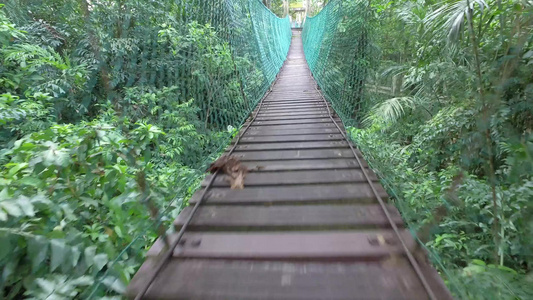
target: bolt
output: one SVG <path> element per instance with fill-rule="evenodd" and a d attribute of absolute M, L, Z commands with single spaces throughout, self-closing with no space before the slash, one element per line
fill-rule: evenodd
<path fill-rule="evenodd" d="M 201 242 L 201 240 L 199 239 L 195 240 L 191 243 L 191 246 L 196 248 L 200 246 Z"/>

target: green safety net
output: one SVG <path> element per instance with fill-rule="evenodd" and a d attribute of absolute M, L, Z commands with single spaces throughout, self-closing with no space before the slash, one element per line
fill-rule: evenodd
<path fill-rule="evenodd" d="M 1 11 L 15 27 L 27 31 L 28 35 L 6 42 L 7 50 L 18 53 L 9 58 L 9 66 L 0 65 L 0 76 L 12 68 L 43 58 L 44 62 L 32 66 L 46 78 L 60 77 L 28 88 L 27 94 L 44 91 L 56 99 L 53 108 L 61 122 L 73 124 L 86 145 L 79 146 L 76 133 L 58 132 L 55 141 L 63 143 L 65 135 L 73 141 L 72 148 L 87 152 L 100 145 L 102 151 L 86 155 L 87 159 L 61 168 L 75 170 L 70 173 L 52 170 L 55 166 L 45 166 L 56 182 L 79 181 L 85 188 L 57 189 L 51 199 L 80 215 L 67 223 L 51 217 L 45 228 L 61 228 L 77 234 L 77 238 L 52 240 L 41 223 L 26 227 L 25 232 L 17 232 L 25 220 L 10 222 L 7 237 L 2 232 L 0 236 L 19 257 L 34 257 L 32 277 L 27 279 L 30 284 L 22 288 L 22 276 L 30 276 L 30 262 L 14 260 L 8 268 L 12 271 L 0 280 L 0 286 L 15 295 L 27 288 L 33 293 L 47 292 L 33 283 L 36 277 L 49 286 L 69 286 L 63 291 L 76 294 L 81 298 L 95 298 L 120 293 L 144 260 L 144 255 L 157 236 L 163 234 L 197 188 L 209 164 L 221 154 L 252 111 L 270 87 L 286 58 L 292 38 L 289 18 L 280 18 L 266 8 L 260 0 L 88 1 L 84 0 L 66 1 L 59 5 L 52 1 L 9 1 Z M 118 184 L 111 179 L 98 184 L 93 177 L 103 171 L 92 170 L 110 160 L 117 166 L 114 172 L 129 172 Z M 10 193 L 31 196 L 40 191 L 18 189 L 13 185 Z M 15 248 L 19 243 L 39 246 L 43 251 L 39 253 L 25 247 Z M 6 142 L 14 136 L 6 130 L 0 132 L 0 142 Z M 49 269 L 47 265 L 48 258 L 62 266 Z M 60 257 L 75 257 L 74 266 Z M 81 213 L 79 207 L 98 205 Z M 88 121 L 99 118 L 111 125 Z M 87 195 L 94 182 L 97 191 Z M 87 171 L 77 169 L 78 165 L 87 165 Z M 119 144 L 108 143 L 111 135 Z M 162 137 L 156 142 L 147 141 L 157 136 Z M 146 130 L 146 135 L 137 135 L 138 130 Z M 55 71 L 59 63 L 65 71 Z M 136 135 L 139 140 L 127 142 Z M 0 119 L 10 115 L 0 113 Z M 56 244 L 61 244 L 61 256 Z"/>
<path fill-rule="evenodd" d="M 346 126 L 349 133 L 356 127 L 361 126 L 362 118 L 368 111 L 370 104 L 384 97 L 375 91 L 371 83 L 372 76 L 376 72 L 373 68 L 377 65 L 375 45 L 372 45 L 372 9 L 367 2 L 358 0 L 343 1 L 339 0 L 332 0 L 315 16 L 306 18 L 302 34 L 305 56 L 312 73 L 326 99 L 331 103 L 338 115 Z M 417 222 L 418 212 L 412 208 L 387 179 L 389 175 L 386 171 L 392 167 L 382 163 L 380 157 L 374 157 L 372 148 L 365 148 L 366 144 L 360 148 L 373 171 L 379 175 L 381 182 L 391 196 L 415 238 L 421 224 Z M 434 265 L 447 276 L 445 280 L 455 293 L 462 294 L 457 281 L 448 271 L 438 254 L 429 250 L 422 245 L 429 254 Z M 349 134 L 354 143 L 353 136 Z"/>
<path fill-rule="evenodd" d="M 279 18 L 264 6 L 260 0 L 219 0 L 215 1 L 193 0 L 177 0 L 173 6 L 176 17 L 176 24 L 167 24 L 167 28 L 147 27 L 138 28 L 145 37 L 138 46 L 137 51 L 126 53 L 117 62 L 122 70 L 112 67 L 117 72 L 136 74 L 133 70 L 138 68 L 141 73 L 135 78 L 124 78 L 112 85 L 126 87 L 140 84 L 160 88 L 168 87 L 176 90 L 176 98 L 183 103 L 191 100 L 201 125 L 195 130 L 217 134 L 200 153 L 196 151 L 184 158 L 186 163 L 188 159 L 195 171 L 182 179 L 174 194 L 172 201 L 161 206 L 153 224 L 146 228 L 147 232 L 156 231 L 174 218 L 182 207 L 187 204 L 187 200 L 199 186 L 199 182 L 208 166 L 223 150 L 270 87 L 286 58 L 290 44 L 292 35 L 288 18 Z M 148 246 L 142 237 L 147 233 L 142 233 L 118 254 L 112 263 L 119 263 L 130 256 L 144 253 Z M 94 297 L 107 288 L 105 280 L 110 274 L 99 275 L 88 297 Z M 108 269 L 112 275 L 112 266 Z"/>
<path fill-rule="evenodd" d="M 312 73 L 327 100 L 331 102 L 337 113 L 347 125 L 356 125 L 356 116 L 359 116 L 364 102 L 365 82 L 369 71 L 370 49 L 370 11 L 367 4 L 362 1 L 348 1 L 332 0 L 315 17 L 307 17 L 304 24 L 302 35 L 305 56 Z"/>
<path fill-rule="evenodd" d="M 409 229 L 425 251 L 451 291 L 459 299 L 525 299 L 531 296 L 529 269 L 531 242 L 521 238 L 532 226 L 525 221 L 531 214 L 524 203 L 532 198 L 520 192 L 530 188 L 531 179 L 523 170 L 509 162 L 505 149 L 498 150 L 498 144 L 516 143 L 517 148 L 524 149 L 529 133 L 525 122 L 504 120 L 521 120 L 528 97 L 521 93 L 524 72 L 527 68 L 525 60 L 510 66 L 499 56 L 503 51 L 497 41 L 506 40 L 502 49 L 521 49 L 509 56 L 527 57 L 531 51 L 531 28 L 514 31 L 521 26 L 531 26 L 531 9 L 522 11 L 530 20 L 514 27 L 487 13 L 477 11 L 475 27 L 485 22 L 494 28 L 490 34 L 474 31 L 480 47 L 472 46 L 472 37 L 462 10 L 444 25 L 439 14 L 457 4 L 441 3 L 435 5 L 354 0 L 331 0 L 316 16 L 306 18 L 302 34 L 305 56 L 311 71 L 321 90 L 345 125 L 348 133 L 387 190 L 391 200 L 398 208 Z M 461 31 L 461 43 L 447 32 Z M 506 74 L 500 72 L 503 64 L 513 70 Z M 530 48 L 524 47 L 528 39 Z"/>

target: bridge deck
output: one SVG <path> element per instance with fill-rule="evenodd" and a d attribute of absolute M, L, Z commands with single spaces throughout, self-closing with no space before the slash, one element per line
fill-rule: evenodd
<path fill-rule="evenodd" d="M 390 221 L 397 225 L 399 234 L 409 251 L 414 251 L 416 243 L 404 227 L 400 214 L 393 205 L 380 206 L 377 195 L 385 200 L 388 196 L 362 158 L 356 159 L 348 141 L 343 138 L 341 121 L 329 115 L 331 109 L 321 96 L 304 59 L 301 38 L 294 36 L 287 60 L 272 90 L 255 111 L 255 118 L 245 129 L 232 154 L 251 170 L 246 176 L 244 190 L 232 189 L 222 175 L 217 175 L 207 191 L 199 190 L 191 200 L 192 205 L 202 201 L 183 237 L 162 269 L 158 273 L 142 299 L 419 299 L 431 298 L 409 260 L 398 236 L 393 229 Z M 150 278 L 161 259 L 162 242 L 158 241 L 148 253 L 147 260 L 133 279 L 128 290 L 129 296 L 135 297 Z M 436 271 L 418 254 L 417 259 L 422 275 L 437 299 L 451 299 Z M 194 208 L 190 206 L 185 209 L 175 221 L 176 230 L 180 230 Z M 211 174 L 204 182 L 204 187 L 209 184 Z M 390 215 L 390 220 L 385 216 L 384 207 Z"/>

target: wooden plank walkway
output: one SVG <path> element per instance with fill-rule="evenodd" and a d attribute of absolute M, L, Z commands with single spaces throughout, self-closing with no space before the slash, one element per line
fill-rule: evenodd
<path fill-rule="evenodd" d="M 177 245 L 165 258 L 163 243 L 158 240 L 148 253 L 146 261 L 131 282 L 127 293 L 129 297 L 140 299 L 407 299 L 452 299 L 441 279 L 422 254 L 413 255 L 417 247 L 409 231 L 404 228 L 400 214 L 394 206 L 381 202 L 387 199 L 387 194 L 360 155 L 345 138 L 341 121 L 330 116 L 331 109 L 318 91 L 305 61 L 300 36 L 295 34 L 286 62 L 273 88 L 255 111 L 255 119 L 245 125 L 240 137 L 227 149 L 252 171 L 245 177 L 244 189 L 231 189 L 223 174 L 209 175 L 203 183 L 204 188 L 196 193 L 190 201 L 191 205 L 199 204 L 190 222 L 193 206 L 187 207 L 175 221 L 176 231 L 185 230 L 181 241 L 177 241 L 177 234 L 169 238 Z"/>

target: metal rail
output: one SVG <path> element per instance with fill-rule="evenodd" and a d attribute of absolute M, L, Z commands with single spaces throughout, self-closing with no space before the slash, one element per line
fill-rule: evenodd
<path fill-rule="evenodd" d="M 431 300 L 438 300 L 422 272 L 418 263 L 407 246 L 400 233 L 398 228 L 392 218 L 382 198 L 381 198 L 367 172 L 363 166 L 361 159 L 358 156 L 352 144 L 348 139 L 346 135 L 332 116 L 329 104 L 321 92 L 317 87 L 318 83 L 314 86 L 315 89 L 320 95 L 328 109 L 327 109 L 329 117 L 335 125 L 338 130 L 348 144 L 362 171 L 364 176 L 379 204 L 394 232 L 401 244 L 410 263 Z M 311 71 L 309 70 L 311 75 L 310 77 L 314 79 Z"/>
<path fill-rule="evenodd" d="M 194 206 L 190 214 L 182 226 L 174 242 L 173 241 L 168 250 L 161 258 L 149 279 L 134 299 L 139 300 L 143 299 L 146 293 L 158 275 L 163 269 L 172 257 L 175 249 L 180 242 L 188 226 L 204 199 L 207 192 L 212 185 L 220 169 L 215 171 L 203 190 L 199 199 Z M 272 86 L 274 86 L 278 79 L 279 71 L 275 79 L 270 86 L 268 90 L 260 101 L 256 112 L 252 117 L 245 129 L 237 136 L 237 139 L 229 151 L 228 156 L 231 155 L 236 148 L 241 138 L 247 131 L 256 118 L 260 111 L 264 100 L 272 91 Z"/>

